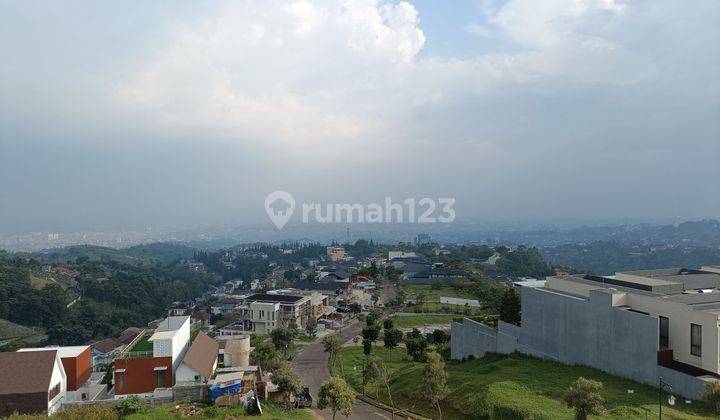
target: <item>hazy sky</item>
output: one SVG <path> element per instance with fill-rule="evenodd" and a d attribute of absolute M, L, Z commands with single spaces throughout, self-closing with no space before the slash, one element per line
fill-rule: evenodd
<path fill-rule="evenodd" d="M 298 201 L 374 202 L 386 197 L 456 197 L 457 218 L 479 220 L 538 219 L 685 218 L 720 217 L 720 3 L 716 0 L 552 0 L 379 2 L 375 1 L 46 1 L 0 1 L 0 232 L 87 229 L 103 226 L 185 225 L 265 221 L 264 197 L 278 188 L 293 193 Z"/>

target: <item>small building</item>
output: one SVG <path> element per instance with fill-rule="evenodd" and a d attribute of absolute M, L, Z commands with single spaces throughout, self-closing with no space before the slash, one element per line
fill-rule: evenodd
<path fill-rule="evenodd" d="M 56 349 L 45 351 L 5 352 L 0 354 L 0 417 L 8 416 L 15 412 L 22 414 L 36 414 L 46 412 L 50 414 L 57 412 L 66 398 L 66 374 Z"/>
<path fill-rule="evenodd" d="M 185 355 L 175 374 L 176 383 L 181 382 L 195 382 L 206 383 L 213 375 L 217 367 L 219 350 L 219 344 L 202 331 L 200 331 Z"/>
<path fill-rule="evenodd" d="M 112 363 L 115 357 L 125 346 L 118 338 L 110 337 L 99 341 L 93 342 L 90 344 L 92 357 L 92 370 L 96 372 L 103 371 Z"/>

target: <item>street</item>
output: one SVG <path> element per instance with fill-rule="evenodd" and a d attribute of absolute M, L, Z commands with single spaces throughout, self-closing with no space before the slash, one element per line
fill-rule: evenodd
<path fill-rule="evenodd" d="M 306 346 L 300 350 L 291 363 L 294 370 L 299 376 L 303 385 L 309 387 L 313 400 L 313 406 L 317 405 L 317 397 L 319 389 L 322 383 L 330 377 L 330 372 L 328 367 L 329 355 L 324 352 L 324 348 L 321 340 Z M 391 419 L 391 414 L 384 410 L 371 405 L 358 399 L 353 408 L 350 419 Z M 354 322 L 354 323 L 341 329 L 339 333 L 340 342 L 345 343 L 360 333 L 365 323 L 361 322 Z M 315 407 L 313 410 L 324 418 L 328 419 L 332 418 L 332 412 L 329 410 L 317 410 Z M 336 418 L 341 419 L 348 418 L 338 413 Z"/>

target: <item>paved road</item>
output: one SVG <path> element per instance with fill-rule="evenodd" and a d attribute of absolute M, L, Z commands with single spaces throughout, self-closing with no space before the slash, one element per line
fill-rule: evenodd
<path fill-rule="evenodd" d="M 326 352 L 325 354 L 323 344 L 319 341 L 306 346 L 300 350 L 291 363 L 292 367 L 300 377 L 303 384 L 309 388 L 313 398 L 313 404 L 317 404 L 317 397 L 319 389 L 322 383 L 330 377 L 328 365 L 329 356 Z M 391 419 L 391 414 L 381 409 L 359 400 L 357 400 L 350 417 L 352 419 Z M 342 343 L 346 342 L 359 334 L 365 324 L 360 322 L 356 322 L 341 329 L 340 333 L 340 340 Z M 332 412 L 329 410 L 321 410 L 313 409 L 316 413 L 327 419 L 332 419 Z M 336 417 L 338 419 L 346 419 L 339 412 Z"/>

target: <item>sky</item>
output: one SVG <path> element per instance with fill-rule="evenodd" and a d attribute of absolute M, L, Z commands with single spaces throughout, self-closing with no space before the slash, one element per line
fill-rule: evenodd
<path fill-rule="evenodd" d="M 453 197 L 458 220 L 599 220 L 720 217 L 720 3 L 715 0 L 618 0 L 302 1 L 0 1 L 0 233 L 153 226 L 180 227 L 226 223 L 268 223 L 263 200 L 273 190 L 289 191 L 298 202 L 365 203 L 426 197 Z"/>

